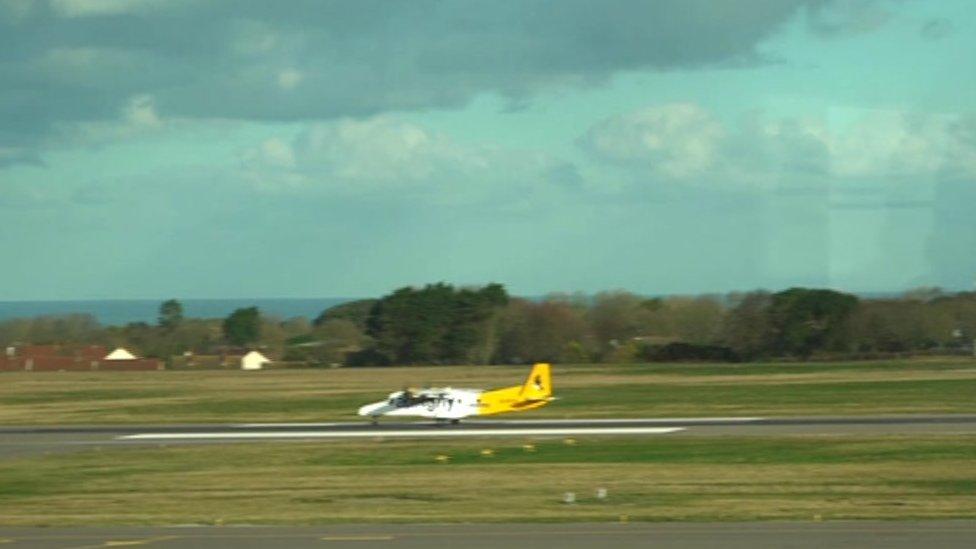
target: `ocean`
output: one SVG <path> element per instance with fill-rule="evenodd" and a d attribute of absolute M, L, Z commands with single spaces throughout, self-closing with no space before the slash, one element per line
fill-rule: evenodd
<path fill-rule="evenodd" d="M 161 300 L 80 300 L 76 301 L 0 301 L 0 321 L 15 318 L 30 318 L 39 316 L 77 314 L 92 314 L 102 325 L 124 325 L 131 322 L 156 323 Z M 253 299 L 180 299 L 186 318 L 224 318 L 236 309 L 257 306 L 263 315 L 283 318 L 304 317 L 312 320 L 328 308 L 357 298 L 296 298 L 290 299 L 257 298 Z"/>

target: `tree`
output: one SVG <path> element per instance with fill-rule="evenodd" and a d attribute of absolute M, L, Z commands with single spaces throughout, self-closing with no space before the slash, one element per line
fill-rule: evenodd
<path fill-rule="evenodd" d="M 731 348 L 745 360 L 751 360 L 768 354 L 770 342 L 770 327 L 768 309 L 772 300 L 771 295 L 764 291 L 756 291 L 743 294 L 734 294 L 729 297 L 731 304 L 731 309 L 726 316 L 722 328 L 722 343 Z"/>
<path fill-rule="evenodd" d="M 441 352 L 441 360 L 453 363 L 486 363 L 490 361 L 496 342 L 496 333 L 497 313 L 508 301 L 508 294 L 500 284 L 490 284 L 480 289 L 462 289 L 455 292 L 450 323 L 444 337 Z"/>
<path fill-rule="evenodd" d="M 605 358 L 611 353 L 637 336 L 648 335 L 644 333 L 649 324 L 649 319 L 653 308 L 660 303 L 654 302 L 648 303 L 645 299 L 624 291 L 602 292 L 596 295 L 586 314 L 586 319 L 600 355 Z"/>
<path fill-rule="evenodd" d="M 671 297 L 665 300 L 663 314 L 667 317 L 671 335 L 681 341 L 699 344 L 709 344 L 714 343 L 719 339 L 725 312 L 716 298 L 707 295 L 694 297 Z"/>
<path fill-rule="evenodd" d="M 508 294 L 500 284 L 490 284 L 481 288 L 458 288 L 439 282 L 419 289 L 409 287 L 401 288 L 379 300 L 372 308 L 366 324 L 367 333 L 374 339 L 375 345 L 371 352 L 362 356 L 383 357 L 383 363 L 415 364 L 420 363 L 487 363 L 494 353 L 498 313 L 508 301 Z"/>
<path fill-rule="evenodd" d="M 927 333 L 927 326 L 935 309 L 922 301 L 908 298 L 898 300 L 869 300 L 861 302 L 850 319 L 849 325 L 853 350 L 860 352 L 901 352 L 929 348 L 936 345 L 937 340 Z M 948 336 L 952 332 L 948 325 L 943 332 Z"/>
<path fill-rule="evenodd" d="M 793 288 L 773 294 L 768 310 L 773 348 L 777 353 L 793 355 L 808 358 L 813 352 L 821 350 L 844 350 L 849 348 L 850 337 L 847 322 L 858 305 L 858 298 L 852 295 L 825 289 Z"/>
<path fill-rule="evenodd" d="M 175 299 L 171 299 L 162 303 L 159 308 L 158 323 L 159 327 L 168 332 L 175 330 L 183 320 L 183 308 L 181 303 Z"/>
<path fill-rule="evenodd" d="M 366 343 L 368 339 L 362 331 L 353 321 L 344 319 L 330 319 L 318 326 L 313 331 L 314 341 L 305 344 L 308 356 L 317 362 L 325 364 L 336 364 L 343 363 L 347 355 L 360 351 Z"/>
<path fill-rule="evenodd" d="M 261 325 L 260 313 L 257 307 L 251 307 L 247 308 L 239 308 L 229 315 L 223 322 L 223 331 L 225 339 L 233 345 L 242 346 L 258 341 L 260 334 L 260 323 Z"/>
<path fill-rule="evenodd" d="M 498 361 L 508 363 L 554 362 L 579 362 L 588 360 L 586 340 L 586 325 L 580 309 L 565 301 L 549 300 L 538 303 L 525 300 L 512 300 L 502 317 L 501 334 L 497 356 Z"/>
<path fill-rule="evenodd" d="M 357 325 L 360 330 L 365 330 L 371 311 L 378 301 L 377 299 L 362 299 L 336 305 L 325 310 L 313 321 L 313 326 L 319 326 L 330 320 L 340 319 L 351 321 Z"/>

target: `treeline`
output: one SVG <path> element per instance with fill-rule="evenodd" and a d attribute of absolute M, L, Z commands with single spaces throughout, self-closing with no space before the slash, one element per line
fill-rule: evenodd
<path fill-rule="evenodd" d="M 794 288 L 776 293 L 760 291 L 713 296 L 650 298 L 622 291 L 605 292 L 594 295 L 551 295 L 541 299 L 512 298 L 501 284 L 465 289 L 441 283 L 417 288 L 402 288 L 380 298 L 354 301 L 328 309 L 311 322 L 301 318 L 284 320 L 263 316 L 257 308 L 239 309 L 224 319 L 184 319 L 178 300 L 162 303 L 157 324 L 134 323 L 119 327 L 102 327 L 88 315 L 0 321 L 0 343 L 97 343 L 130 347 L 146 356 L 166 359 L 188 352 L 211 353 L 230 348 L 262 348 L 284 361 L 313 365 L 476 364 L 549 362 L 568 363 L 687 361 L 744 361 L 825 358 L 873 358 L 912 354 L 970 354 L 976 333 L 976 292 L 946 293 L 936 289 L 914 290 L 896 297 L 867 299 L 834 290 Z"/>

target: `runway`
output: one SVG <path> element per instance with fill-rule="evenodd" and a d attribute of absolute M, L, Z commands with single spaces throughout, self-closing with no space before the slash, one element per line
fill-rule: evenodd
<path fill-rule="evenodd" d="M 345 525 L 311 527 L 175 527 L 157 528 L 135 527 L 89 528 L 0 529 L 0 542 L 11 548 L 66 549 L 131 546 L 158 548 L 190 547 L 215 548 L 285 547 L 290 549 L 332 547 L 403 549 L 426 549 L 431 546 L 481 548 L 513 546 L 568 549 L 587 548 L 599 545 L 626 548 L 707 548 L 720 546 L 731 549 L 763 547 L 819 548 L 826 547 L 873 547 L 889 549 L 913 549 L 918 547 L 969 548 L 976 544 L 976 522 L 969 520 L 901 522 L 883 521 L 701 523 L 479 524 L 408 525 L 404 524 Z"/>
<path fill-rule="evenodd" d="M 413 439 L 459 437 L 521 437 L 526 438 L 581 436 L 709 436 L 876 435 L 909 434 L 976 435 L 976 415 L 915 415 L 911 416 L 839 416 L 775 418 L 745 417 L 536 420 L 468 420 L 457 425 L 432 423 L 425 421 L 371 425 L 364 422 L 155 425 L 45 426 L 0 427 L 0 458 L 49 452 L 62 452 L 96 446 L 163 444 L 188 444 L 255 441 L 375 439 Z"/>

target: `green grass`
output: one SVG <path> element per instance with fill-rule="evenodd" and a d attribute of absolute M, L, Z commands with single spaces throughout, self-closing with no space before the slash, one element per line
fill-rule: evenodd
<path fill-rule="evenodd" d="M 0 525 L 248 523 L 298 524 L 375 521 L 539 521 L 680 520 L 976 518 L 976 436 L 817 436 L 709 438 L 666 436 L 581 439 L 573 446 L 556 439 L 331 442 L 108 448 L 0 461 Z M 554 372 L 557 402 L 521 417 L 762 416 L 921 413 L 976 413 L 976 360 L 737 365 L 556 365 Z M 414 368 L 269 371 L 30 373 L 0 373 L 0 424 L 156 423 L 351 420 L 356 408 L 404 385 L 434 384 L 490 388 L 520 383 L 528 370 L 523 367 L 430 367 Z M 575 506 L 560 503 L 566 491 L 578 493 Z M 610 497 L 602 501 L 592 495 L 597 487 L 609 488 Z"/>
<path fill-rule="evenodd" d="M 615 387 L 609 393 L 605 387 L 586 387 L 568 388 L 561 392 L 558 407 L 567 412 L 585 411 L 595 416 L 636 415 L 687 411 L 691 415 L 733 414 L 748 415 L 803 415 L 876 413 L 954 413 L 976 412 L 976 379 L 927 380 L 923 379 L 833 382 L 823 381 L 804 383 L 750 383 L 747 376 L 740 384 L 633 384 Z"/>
<path fill-rule="evenodd" d="M 210 400 L 194 400 L 175 407 L 172 403 L 165 403 L 124 406 L 111 410 L 113 414 L 123 414 L 129 417 L 153 419 L 165 414 L 173 420 L 193 421 L 201 417 L 218 419 L 225 417 L 275 416 L 320 415 L 331 417 L 337 415 L 348 416 L 350 410 L 355 410 L 373 396 L 368 393 L 350 396 L 335 396 L 311 398 L 286 398 L 274 399 L 252 398 L 217 398 Z"/>
<path fill-rule="evenodd" d="M 675 416 L 690 417 L 738 415 L 762 416 L 930 413 L 976 413 L 976 360 L 944 360 L 887 362 L 732 365 L 697 364 L 645 365 L 555 365 L 553 374 L 557 401 L 527 416 L 543 418 Z M 356 420 L 355 411 L 361 404 L 378 400 L 405 385 L 422 386 L 426 384 L 490 388 L 522 383 L 527 367 L 421 367 L 399 368 L 239 371 L 97 372 L 85 373 L 0 373 L 0 425 L 105 423 L 246 422 Z"/>
<path fill-rule="evenodd" d="M 733 363 L 725 364 L 701 363 L 622 365 L 605 365 L 603 370 L 609 373 L 618 373 L 630 375 L 657 375 L 677 373 L 689 376 L 712 376 L 721 375 L 752 376 L 791 373 L 813 374 L 820 373 L 855 372 L 902 372 L 908 367 L 915 370 L 938 371 L 951 371 L 975 367 L 972 361 L 958 360 L 930 359 L 925 360 L 858 361 L 854 362 Z"/>
<path fill-rule="evenodd" d="M 140 399 L 151 398 L 168 397 L 177 396 L 171 391 L 147 389 L 136 389 L 130 390 L 107 388 L 105 389 L 97 389 L 75 390 L 52 392 L 42 391 L 30 393 L 8 394 L 0 391 L 0 406 L 31 405 L 60 403 L 113 401 L 136 398 Z"/>
<path fill-rule="evenodd" d="M 976 518 L 976 437 L 813 437 L 696 439 L 664 436 L 649 438 L 584 438 L 569 446 L 561 440 L 396 441 L 220 445 L 100 450 L 0 462 L 0 525 L 247 523 L 292 524 L 385 521 L 542 521 L 617 520 L 623 515 L 633 520 L 719 520 L 843 518 Z M 577 492 L 576 505 L 560 503 L 565 491 Z M 607 500 L 598 500 L 593 492 L 600 487 L 610 490 Z M 449 456 L 448 462 L 437 462 L 437 455 Z M 487 447 L 494 451 L 489 458 L 481 454 Z"/>
<path fill-rule="evenodd" d="M 740 437 L 725 445 L 711 438 L 702 439 L 630 438 L 608 440 L 594 439 L 583 445 L 569 445 L 559 442 L 543 444 L 530 453 L 518 445 L 504 444 L 497 448 L 490 459 L 481 456 L 479 450 L 487 444 L 482 443 L 476 447 L 463 443 L 456 445 L 438 443 L 435 451 L 430 450 L 427 443 L 389 443 L 392 449 L 377 452 L 378 445 L 344 449 L 340 452 L 310 458 L 307 465 L 428 465 L 439 451 L 452 452 L 452 462 L 456 464 L 477 464 L 485 466 L 503 466 L 509 464 L 627 463 L 670 464 L 764 464 L 875 463 L 888 461 L 921 462 L 938 460 L 976 460 L 976 436 L 969 439 L 942 438 L 932 439 L 884 438 L 854 439 L 819 437 L 812 438 L 792 437 L 778 438 Z"/>

